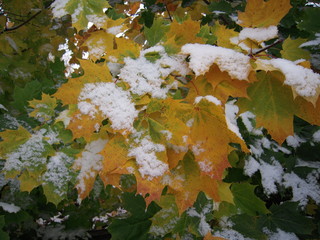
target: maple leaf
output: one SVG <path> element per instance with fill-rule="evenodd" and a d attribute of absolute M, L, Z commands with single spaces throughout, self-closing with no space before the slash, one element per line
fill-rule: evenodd
<path fill-rule="evenodd" d="M 104 64 L 96 64 L 90 61 L 86 60 L 82 60 L 78 59 L 85 73 L 81 76 L 76 78 L 70 78 L 67 83 L 63 84 L 53 96 L 61 100 L 64 105 L 73 104 L 78 104 L 78 97 L 85 83 L 104 82 L 112 82 L 112 77 L 107 66 Z"/>
<path fill-rule="evenodd" d="M 78 110 L 77 110 L 70 116 L 70 120 L 67 126 L 66 125 L 67 129 L 71 130 L 73 135 L 73 139 L 78 138 L 84 137 L 85 140 L 89 142 L 91 141 L 91 137 L 93 136 L 95 132 L 98 132 L 102 124 L 101 123 L 105 118 L 101 115 L 100 114 L 96 114 L 94 118 L 88 115 L 83 114 Z"/>
<path fill-rule="evenodd" d="M 239 99 L 238 104 L 241 112 L 250 111 L 256 115 L 257 127 L 264 126 L 273 138 L 281 144 L 289 135 L 293 135 L 293 123 L 294 105 L 292 92 L 289 86 L 283 85 L 284 78 L 282 74 L 275 72 L 264 72 L 262 71 L 257 73 L 257 78 L 259 81 L 252 84 L 248 89 L 248 93 L 249 99 L 245 98 Z"/>
<path fill-rule="evenodd" d="M 320 126 L 320 97 L 318 97 L 317 102 L 314 104 L 311 103 L 303 98 L 299 96 L 294 99 L 295 113 L 295 115 L 302 119 L 303 119 L 311 124 Z"/>
<path fill-rule="evenodd" d="M 26 129 L 21 126 L 19 126 L 19 128 L 15 130 L 8 130 L 1 132 L 0 131 L 0 136 L 2 140 L 0 143 L 0 156 L 1 158 L 5 158 L 6 154 L 12 152 L 16 149 L 22 144 L 28 141 L 28 140 L 31 136 L 31 135 Z"/>
<path fill-rule="evenodd" d="M 201 38 L 196 36 L 200 31 L 200 24 L 197 22 L 193 21 L 190 19 L 185 21 L 180 24 L 175 20 L 171 23 L 169 32 L 166 33 L 166 37 L 167 39 L 165 42 L 164 46 L 166 47 L 168 53 L 169 48 L 171 53 L 178 53 L 180 50 L 181 46 L 188 43 L 203 43 L 205 42 Z"/>
<path fill-rule="evenodd" d="M 119 134 L 116 134 L 115 136 L 111 138 L 100 153 L 103 157 L 103 167 L 101 171 L 101 173 L 105 175 L 112 172 L 116 171 L 120 166 L 120 168 L 131 158 L 129 157 L 128 156 L 128 151 L 129 147 L 123 136 Z"/>
<path fill-rule="evenodd" d="M 109 140 L 99 138 L 96 140 L 94 140 L 88 143 L 85 148 L 75 161 L 73 167 L 74 169 L 79 171 L 77 178 L 77 183 L 76 187 L 78 191 L 78 198 L 81 200 L 88 196 L 90 192 L 93 187 L 96 177 L 102 168 L 102 163 L 103 157 L 100 153 L 103 149 L 108 141 Z M 99 137 L 101 136 L 96 136 Z"/>
<path fill-rule="evenodd" d="M 29 106 L 35 109 L 30 113 L 29 114 L 30 116 L 41 120 L 46 122 L 47 121 L 51 120 L 51 118 L 55 115 L 55 111 L 54 111 L 57 105 L 57 100 L 49 95 L 42 93 L 42 97 L 41 100 L 37 100 L 35 99 L 31 101 L 29 101 Z"/>
<path fill-rule="evenodd" d="M 199 165 L 202 172 L 212 178 L 221 180 L 224 170 L 229 166 L 228 157 L 229 153 L 232 149 L 229 144 L 231 142 L 236 143 L 236 142 L 241 144 L 243 149 L 246 150 L 246 146 L 242 139 L 238 138 L 232 131 L 228 129 L 223 108 L 221 106 L 211 102 L 211 98 L 202 98 L 199 103 L 196 103 L 193 112 L 193 123 L 191 127 L 191 137 L 193 144 L 191 148 L 195 156 L 195 159 Z"/>
<path fill-rule="evenodd" d="M 243 27 L 248 27 L 252 28 L 257 27 L 266 27 L 274 25 L 276 26 L 285 15 L 287 14 L 291 7 L 290 0 L 271 0 L 267 1 L 261 0 L 248 0 L 246 5 L 245 12 L 238 12 L 239 25 Z"/>
<path fill-rule="evenodd" d="M 59 18 L 69 13 L 72 17 L 72 22 L 74 27 L 79 31 L 82 29 L 86 29 L 89 22 L 93 22 L 97 27 L 103 27 L 103 22 L 107 20 L 107 18 L 103 10 L 103 9 L 111 7 L 107 1 L 103 0 L 80 0 L 82 1 L 74 0 L 70 0 L 66 1 L 54 1 L 51 5 L 52 11 L 54 16 Z"/>
<path fill-rule="evenodd" d="M 89 37 L 83 42 L 82 46 L 86 46 L 88 50 L 90 59 L 94 61 L 98 60 L 99 59 L 103 56 L 104 56 L 106 52 L 110 51 L 113 49 L 114 39 L 114 35 L 109 33 L 104 30 L 101 30 L 97 31 L 91 32 Z"/>
<path fill-rule="evenodd" d="M 301 59 L 304 59 L 309 60 L 310 58 L 310 52 L 301 48 L 300 49 L 300 45 L 306 42 L 308 40 L 299 38 L 295 39 L 288 38 L 283 42 L 282 46 L 282 50 L 280 51 L 282 58 L 284 58 L 293 61 Z"/>
<path fill-rule="evenodd" d="M 213 88 L 212 95 L 216 97 L 225 103 L 228 100 L 229 96 L 236 97 L 247 97 L 247 93 L 246 90 L 249 85 L 249 82 L 245 81 L 240 81 L 236 79 L 232 79 L 227 72 L 222 72 L 215 63 L 210 68 L 208 72 L 204 76 L 207 80 L 212 86 Z M 248 80 L 252 81 L 253 78 L 249 75 Z"/>
<path fill-rule="evenodd" d="M 217 202 L 221 201 L 220 200 L 217 189 L 218 189 L 217 181 L 213 179 L 206 175 L 202 175 L 198 165 L 195 161 L 194 156 L 190 150 L 184 157 L 182 161 L 180 161 L 178 166 L 171 173 L 166 180 L 168 181 L 167 183 L 170 188 L 169 188 L 168 192 L 174 194 L 176 198 L 176 201 L 180 214 L 188 208 L 191 207 L 197 198 L 199 192 L 202 191 Z"/>
<path fill-rule="evenodd" d="M 230 39 L 238 36 L 240 34 L 232 29 L 227 28 L 227 27 L 216 22 L 214 26 L 213 27 L 213 33 L 217 38 L 217 45 L 221 47 L 230 48 L 232 49 L 235 48 L 235 44 L 231 43 Z"/>

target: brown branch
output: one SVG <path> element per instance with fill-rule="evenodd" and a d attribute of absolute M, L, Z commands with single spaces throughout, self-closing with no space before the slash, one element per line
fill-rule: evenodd
<path fill-rule="evenodd" d="M 249 56 L 253 57 L 254 56 L 269 49 L 274 46 L 278 44 L 283 42 L 285 40 L 283 39 L 279 39 L 273 43 L 272 44 L 265 47 L 255 52 L 249 54 Z"/>
<path fill-rule="evenodd" d="M 10 28 L 5 27 L 5 29 L 0 32 L 0 34 L 2 34 L 6 32 L 15 30 L 23 26 L 28 23 L 36 17 L 45 9 L 49 8 L 54 1 L 52 1 L 46 6 L 45 7 L 45 8 L 40 10 L 30 17 L 30 18 L 18 25 Z"/>
<path fill-rule="evenodd" d="M 10 28 L 6 28 L 2 31 L 0 33 L 1 34 L 5 32 L 12 31 L 17 29 L 23 26 L 29 22 L 37 16 L 43 11 L 41 10 L 39 11 L 28 19 L 20 24 L 16 26 Z"/>
<path fill-rule="evenodd" d="M 169 10 L 167 6 L 167 4 L 165 4 L 165 7 L 169 17 L 170 21 L 173 22 L 173 20 Z"/>

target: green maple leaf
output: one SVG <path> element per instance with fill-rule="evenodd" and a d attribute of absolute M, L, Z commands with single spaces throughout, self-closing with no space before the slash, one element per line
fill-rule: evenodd
<path fill-rule="evenodd" d="M 294 39 L 288 38 L 284 41 L 282 46 L 283 50 L 280 51 L 282 57 L 289 60 L 294 61 L 300 59 L 310 60 L 310 52 L 299 47 L 299 46 L 307 41 L 306 39 L 300 39 L 302 38 Z"/>
<path fill-rule="evenodd" d="M 88 22 L 93 21 L 93 23 L 98 23 L 95 20 L 99 21 L 99 19 L 103 19 L 106 15 L 103 10 L 103 9 L 111 7 L 108 2 L 109 1 L 103 0 L 67 0 L 65 4 L 54 3 L 52 4 L 54 16 L 55 15 L 58 17 L 62 17 L 61 13 L 70 14 L 72 17 L 73 26 L 79 31 L 87 28 Z M 91 15 L 93 17 L 91 20 Z"/>
<path fill-rule="evenodd" d="M 169 25 L 165 25 L 165 21 L 163 19 L 159 18 L 158 18 L 156 19 L 155 19 L 151 27 L 150 28 L 146 27 L 144 29 L 144 34 L 147 40 L 149 45 L 152 46 L 156 45 L 159 41 L 160 42 L 165 35 L 165 34 L 169 29 Z"/>
<path fill-rule="evenodd" d="M 253 83 L 247 90 L 249 98 L 241 98 L 238 103 L 241 111 L 250 111 L 256 115 L 256 121 L 258 127 L 262 126 L 266 128 L 273 138 L 281 144 L 289 135 L 293 135 L 293 125 L 294 105 L 292 91 L 289 86 L 283 85 L 283 77 L 280 73 L 274 72 L 264 72 L 262 71 L 257 73 L 257 77 L 259 81 Z"/>

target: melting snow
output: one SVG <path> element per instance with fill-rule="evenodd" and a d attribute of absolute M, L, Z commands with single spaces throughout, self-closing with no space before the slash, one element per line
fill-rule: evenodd
<path fill-rule="evenodd" d="M 0 207 L 2 207 L 4 211 L 11 213 L 16 213 L 21 210 L 21 208 L 17 206 L 16 206 L 13 204 L 6 203 L 4 202 L 0 202 Z"/>

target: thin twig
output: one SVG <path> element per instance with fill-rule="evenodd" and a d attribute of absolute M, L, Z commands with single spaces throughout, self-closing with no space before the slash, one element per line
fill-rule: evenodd
<path fill-rule="evenodd" d="M 12 31 L 17 29 L 21 27 L 29 22 L 37 16 L 43 11 L 41 10 L 39 11 L 28 19 L 20 24 L 10 28 L 6 28 L 2 31 L 0 33 L 1 34 L 5 32 Z"/>
<path fill-rule="evenodd" d="M 170 21 L 173 22 L 173 20 L 169 10 L 167 6 L 167 4 L 165 4 L 165 7 L 169 17 Z"/>
<path fill-rule="evenodd" d="M 274 42 L 274 43 L 263 48 L 257 51 L 250 54 L 248 55 L 250 56 L 254 56 L 260 53 L 265 51 L 270 48 L 284 41 L 284 39 L 278 39 L 278 40 Z"/>
<path fill-rule="evenodd" d="M 43 10 L 49 8 L 54 1 L 51 1 L 45 8 L 40 10 L 36 13 L 33 15 L 28 19 L 20 24 L 13 27 L 9 28 L 6 27 L 5 29 L 0 32 L 0 34 L 3 34 L 5 32 L 12 31 L 17 29 L 23 26 L 28 23 L 33 19 L 39 15 Z"/>

